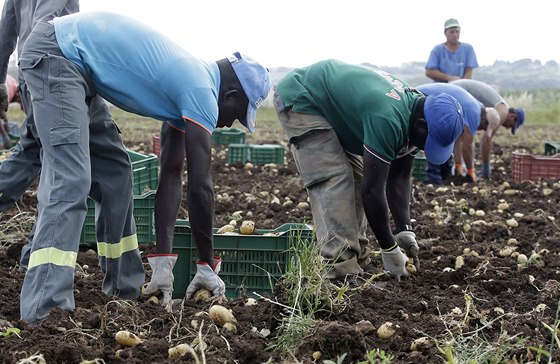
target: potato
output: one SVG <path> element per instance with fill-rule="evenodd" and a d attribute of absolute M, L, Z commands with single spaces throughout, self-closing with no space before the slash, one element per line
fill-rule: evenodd
<path fill-rule="evenodd" d="M 230 232 L 234 232 L 235 230 L 234 226 L 227 224 L 218 229 L 216 233 L 219 234 L 224 234 Z"/>
<path fill-rule="evenodd" d="M 247 221 L 243 221 L 239 229 L 239 232 L 244 235 L 250 235 L 254 233 L 255 231 L 255 222 L 250 220 L 245 220 Z"/>
<path fill-rule="evenodd" d="M 462 267 L 464 266 L 465 262 L 464 263 L 464 258 L 461 256 L 457 256 L 455 260 L 455 269 L 458 270 Z"/>
<path fill-rule="evenodd" d="M 411 345 L 410 350 L 413 351 L 421 351 L 425 348 L 428 348 L 434 346 L 433 342 L 430 338 L 426 337 L 421 337 L 419 338 L 414 340 Z"/>
<path fill-rule="evenodd" d="M 211 306 L 208 312 L 211 319 L 216 322 L 222 325 L 229 322 L 229 323 L 233 323 L 237 322 L 235 317 L 234 316 L 231 311 L 220 305 L 215 305 Z"/>
<path fill-rule="evenodd" d="M 201 302 L 205 302 L 212 297 L 212 294 L 208 289 L 204 288 L 200 288 L 194 295 L 194 301 L 197 303 Z"/>
<path fill-rule="evenodd" d="M 518 227 L 518 222 L 513 218 L 511 219 L 506 220 L 506 225 L 509 227 L 515 228 Z"/>
<path fill-rule="evenodd" d="M 139 337 L 135 335 L 135 334 L 125 330 L 121 330 L 123 331 L 120 331 L 115 334 L 115 338 L 117 342 L 118 343 L 122 345 L 130 347 L 134 347 L 141 343 L 142 341 Z"/>
<path fill-rule="evenodd" d="M 223 326 L 224 330 L 225 328 L 226 330 L 234 333 L 237 332 L 237 328 L 236 328 L 235 324 L 234 324 L 230 322 L 226 322 Z"/>
<path fill-rule="evenodd" d="M 312 359 L 313 357 L 314 361 L 316 361 L 320 360 L 322 356 L 322 353 L 320 351 L 316 351 L 312 354 Z"/>
<path fill-rule="evenodd" d="M 398 328 L 399 328 L 399 326 L 390 322 L 386 322 L 380 326 L 377 331 L 378 336 L 383 339 L 387 339 L 393 336 Z"/>
<path fill-rule="evenodd" d="M 257 305 L 257 301 L 253 298 L 247 298 L 247 301 L 245 303 L 246 306 L 250 306 Z"/>
<path fill-rule="evenodd" d="M 187 353 L 191 353 L 195 357 L 195 353 L 193 349 L 190 345 L 186 344 L 180 344 L 176 346 L 168 349 L 168 357 L 171 359 L 178 358 L 183 356 Z"/>

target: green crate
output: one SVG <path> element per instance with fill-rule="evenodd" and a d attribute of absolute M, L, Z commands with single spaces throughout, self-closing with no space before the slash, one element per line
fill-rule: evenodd
<path fill-rule="evenodd" d="M 133 194 L 140 195 L 145 192 L 157 189 L 158 181 L 158 160 L 155 154 L 146 155 L 129 150 L 127 150 L 131 161 L 133 172 Z"/>
<path fill-rule="evenodd" d="M 544 143 L 544 155 L 553 155 L 555 154 L 560 153 L 560 142 L 551 142 L 549 141 Z"/>
<path fill-rule="evenodd" d="M 263 164 L 274 163 L 280 165 L 284 165 L 284 146 L 277 144 L 265 144 L 257 145 L 235 144 L 230 144 L 228 147 L 228 163 L 236 163 L 238 162 L 243 163 L 250 162 L 256 164 Z"/>
<path fill-rule="evenodd" d="M 263 164 L 274 163 L 280 165 L 284 165 L 284 148 L 282 145 L 274 144 L 263 144 L 261 145 L 251 145 L 248 151 L 248 157 L 251 162 L 255 164 Z"/>
<path fill-rule="evenodd" d="M 235 143 L 228 146 L 227 158 L 227 162 L 230 164 L 239 162 L 241 163 L 245 163 L 249 161 L 248 154 L 248 145 L 244 144 L 239 144 Z"/>
<path fill-rule="evenodd" d="M 414 160 L 413 164 L 412 177 L 414 181 L 422 181 L 425 179 L 426 173 L 427 163 L 426 158 L 422 155 L 417 155 Z"/>
<path fill-rule="evenodd" d="M 213 230 L 214 254 L 222 258 L 221 270 L 219 275 L 226 285 L 226 297 L 237 297 L 244 293 L 251 296 L 254 291 L 260 294 L 271 294 L 277 279 L 281 277 L 287 266 L 289 256 L 288 249 L 299 241 L 312 242 L 314 238 L 312 226 L 305 224 L 284 224 L 273 230 L 258 229 L 254 235 L 226 235 L 216 234 L 217 229 Z M 177 220 L 174 232 L 173 253 L 178 254 L 178 259 L 174 268 L 174 298 L 183 298 L 189 283 L 196 273 L 196 262 L 198 258 L 196 245 L 191 237 L 191 230 L 189 220 Z"/>
<path fill-rule="evenodd" d="M 212 136 L 212 140 L 215 144 L 222 145 L 228 145 L 234 143 L 240 144 L 244 144 L 246 135 L 245 131 L 241 129 L 233 128 L 224 128 L 222 129 L 217 129 L 213 131 Z"/>
<path fill-rule="evenodd" d="M 134 206 L 133 211 L 136 228 L 136 232 L 139 243 L 146 243 L 153 242 L 155 238 L 154 205 L 155 207 L 155 191 L 148 191 L 141 195 L 134 195 Z M 95 211 L 95 202 L 90 198 L 88 198 L 87 203 L 88 209 L 85 221 L 82 230 L 80 240 L 80 244 L 90 246 L 94 246 L 97 244 L 95 220 L 96 220 Z"/>

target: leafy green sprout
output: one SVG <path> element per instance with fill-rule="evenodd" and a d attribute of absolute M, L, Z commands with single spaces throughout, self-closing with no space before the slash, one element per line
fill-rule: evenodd
<path fill-rule="evenodd" d="M 21 331 L 19 328 L 11 327 L 5 330 L 0 332 L 0 337 L 7 337 L 13 335 L 17 335 L 18 337 L 21 332 Z"/>

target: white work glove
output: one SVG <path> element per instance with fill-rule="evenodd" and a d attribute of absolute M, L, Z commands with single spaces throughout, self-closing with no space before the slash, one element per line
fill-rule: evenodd
<path fill-rule="evenodd" d="M 406 269 L 406 264 L 408 260 L 406 255 L 402 253 L 402 252 L 396 243 L 393 247 L 386 250 L 382 248 L 381 252 L 382 260 L 384 269 L 389 272 L 389 274 L 395 278 L 400 281 L 401 277 L 407 277 L 410 275 Z"/>
<path fill-rule="evenodd" d="M 205 288 L 212 292 L 214 297 L 224 296 L 226 291 L 225 284 L 218 275 L 220 270 L 222 261 L 220 257 L 214 257 L 215 265 L 213 268 L 205 262 L 201 261 L 197 261 L 197 272 L 187 288 L 186 293 L 186 298 L 191 299 L 198 290 L 202 288 Z"/>
<path fill-rule="evenodd" d="M 410 231 L 401 231 L 395 236 L 395 240 L 399 247 L 403 249 L 408 257 L 413 259 L 415 268 L 419 270 L 420 266 L 420 262 L 418 257 L 419 247 L 418 243 L 416 241 L 416 237 L 414 232 Z"/>
<path fill-rule="evenodd" d="M 149 264 L 152 270 L 151 281 L 145 285 L 142 291 L 142 295 L 149 296 L 156 295 L 159 291 L 163 296 L 161 303 L 162 307 L 169 308 L 167 307 L 171 300 L 173 289 L 173 280 L 174 282 L 173 268 L 177 260 L 177 254 L 151 254 L 147 256 Z"/>

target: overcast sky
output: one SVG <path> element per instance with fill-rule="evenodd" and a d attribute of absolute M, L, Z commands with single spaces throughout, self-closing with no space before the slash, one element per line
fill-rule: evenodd
<path fill-rule="evenodd" d="M 205 60 L 216 60 L 236 51 L 241 51 L 269 67 L 285 66 L 292 67 L 303 66 L 327 58 L 335 58 L 351 63 L 367 62 L 381 66 L 397 66 L 410 61 L 425 62 L 434 45 L 445 41 L 442 24 L 449 17 L 457 18 L 462 26 L 461 40 L 473 44 L 480 66 L 493 64 L 495 60 L 515 61 L 524 58 L 537 59 L 543 62 L 554 60 L 560 63 L 560 0 L 474 0 L 464 1 L 442 0 L 405 0 L 387 1 L 365 0 L 238 0 L 81 0 L 81 11 L 106 10 L 125 14 L 147 23 L 173 39 L 193 54 Z"/>

